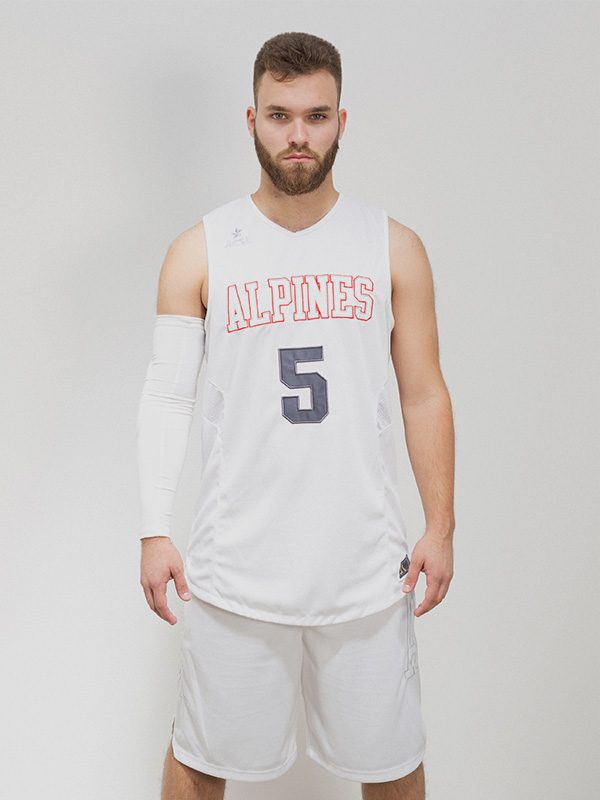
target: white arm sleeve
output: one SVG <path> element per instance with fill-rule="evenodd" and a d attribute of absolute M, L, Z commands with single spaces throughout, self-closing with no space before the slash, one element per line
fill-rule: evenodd
<path fill-rule="evenodd" d="M 176 490 L 184 462 L 196 399 L 197 381 L 205 349 L 205 327 L 203 318 L 165 314 L 156 316 L 153 340 L 153 351 L 143 387 L 137 419 L 137 445 L 141 511 L 141 527 L 138 534 L 139 539 L 152 536 L 171 536 L 171 520 Z"/>

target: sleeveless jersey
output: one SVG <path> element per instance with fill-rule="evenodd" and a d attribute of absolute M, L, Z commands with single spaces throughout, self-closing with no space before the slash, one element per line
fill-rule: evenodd
<path fill-rule="evenodd" d="M 405 527 L 399 498 L 395 443 L 396 432 L 390 412 L 390 338 L 393 324 L 387 212 L 340 192 L 334 206 L 314 225 L 294 233 L 266 217 L 248 194 L 218 207 L 203 216 L 208 258 L 208 297 L 205 324 L 205 377 L 201 390 L 201 433 L 203 466 L 185 563 L 186 576 L 191 592 L 213 605 L 253 618 L 289 624 L 322 625 L 359 618 L 385 608 L 406 596 L 401 590 L 409 562 Z"/>

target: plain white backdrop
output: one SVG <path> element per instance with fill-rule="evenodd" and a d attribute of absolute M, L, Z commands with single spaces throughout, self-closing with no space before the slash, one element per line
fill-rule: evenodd
<path fill-rule="evenodd" d="M 151 347 L 159 269 L 171 240 L 215 206 L 258 188 L 259 167 L 245 122 L 255 55 L 266 38 L 285 30 L 303 30 L 329 39 L 343 59 L 342 105 L 350 116 L 334 170 L 335 188 L 381 205 L 422 237 L 434 271 L 442 367 L 452 397 L 457 438 L 455 576 L 444 602 L 416 621 L 428 748 L 425 759 L 427 800 L 557 800 L 592 797 L 598 785 L 598 353 L 599 3 L 569 2 L 245 2 L 3 3 L 1 8 L 2 126 L 2 232 L 3 477 L 2 791 L 8 799 L 156 800 L 174 707 L 181 625 L 170 626 L 148 609 L 140 583 L 135 418 Z M 360 786 L 329 774 L 305 756 L 302 717 L 298 761 L 281 779 L 257 784 L 228 782 L 228 798 L 337 800 L 360 797 Z M 176 502 L 175 541 L 184 553 L 201 463 L 195 425 Z M 423 532 L 422 509 L 402 438 L 403 491 L 411 548 Z M 182 604 L 170 584 L 170 606 L 180 618 Z M 420 575 L 416 601 L 424 595 L 425 575 Z"/>

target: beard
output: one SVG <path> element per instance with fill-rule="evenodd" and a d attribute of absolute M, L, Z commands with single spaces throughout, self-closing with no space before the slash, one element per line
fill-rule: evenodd
<path fill-rule="evenodd" d="M 261 166 L 269 176 L 275 187 L 286 194 L 292 196 L 308 193 L 317 189 L 323 182 L 332 168 L 339 148 L 339 123 L 338 132 L 334 141 L 321 159 L 315 153 L 298 150 L 293 152 L 303 152 L 307 155 L 311 156 L 313 160 L 309 162 L 294 162 L 281 166 L 274 160 L 260 140 L 255 127 L 253 139 L 256 153 Z"/>

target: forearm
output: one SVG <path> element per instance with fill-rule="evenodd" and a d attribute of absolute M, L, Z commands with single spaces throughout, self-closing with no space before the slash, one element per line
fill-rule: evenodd
<path fill-rule="evenodd" d="M 137 424 L 138 465 L 141 511 L 141 522 L 139 538 L 155 536 L 171 536 L 172 526 L 172 516 L 176 491 L 183 466 L 194 409 L 194 402 L 184 397 L 160 397 L 145 390 L 140 400 Z"/>
<path fill-rule="evenodd" d="M 424 511 L 427 532 L 432 532 L 443 537 L 451 537 L 455 527 L 454 508 L 454 486 L 455 440 L 451 401 L 447 390 L 443 389 L 423 400 L 409 405 L 401 405 L 408 453 L 419 491 Z"/>
<path fill-rule="evenodd" d="M 196 398 L 196 386 L 204 351 L 204 319 L 175 315 L 157 315 L 155 324 L 152 359 L 149 365 L 140 400 L 137 421 L 137 445 L 141 516 L 141 525 L 137 537 L 171 536 L 171 525 L 175 495 L 185 458 Z"/>

